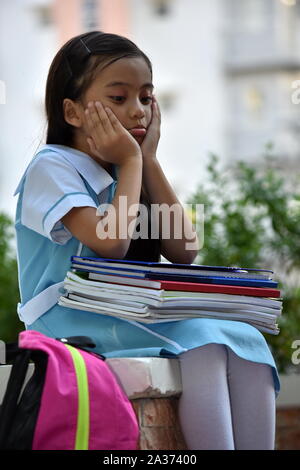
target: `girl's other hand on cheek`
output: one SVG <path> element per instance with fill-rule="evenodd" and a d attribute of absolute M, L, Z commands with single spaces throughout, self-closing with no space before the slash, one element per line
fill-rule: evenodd
<path fill-rule="evenodd" d="M 137 142 L 123 126 L 110 108 L 106 107 L 104 108 L 101 102 L 89 102 L 87 107 L 84 112 L 85 118 L 85 126 L 88 135 L 87 140 L 88 144 L 93 155 L 107 162 L 120 165 L 130 158 L 141 158 L 141 150 Z"/>
<path fill-rule="evenodd" d="M 153 94 L 152 109 L 152 116 L 151 121 L 147 129 L 146 135 L 141 145 L 142 154 L 144 159 L 156 158 L 156 153 L 160 137 L 161 115 L 158 103 L 154 95 Z"/>

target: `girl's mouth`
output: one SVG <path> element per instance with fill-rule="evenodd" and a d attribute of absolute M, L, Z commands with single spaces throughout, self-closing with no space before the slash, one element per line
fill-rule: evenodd
<path fill-rule="evenodd" d="M 146 134 L 146 129 L 144 128 L 133 128 L 129 130 L 129 133 L 135 137 L 144 137 Z"/>

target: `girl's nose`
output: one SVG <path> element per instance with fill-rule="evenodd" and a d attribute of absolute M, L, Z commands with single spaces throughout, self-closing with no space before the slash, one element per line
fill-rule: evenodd
<path fill-rule="evenodd" d="M 143 106 L 140 101 L 138 102 L 133 104 L 130 110 L 131 117 L 137 119 L 141 119 L 145 116 L 145 112 Z"/>

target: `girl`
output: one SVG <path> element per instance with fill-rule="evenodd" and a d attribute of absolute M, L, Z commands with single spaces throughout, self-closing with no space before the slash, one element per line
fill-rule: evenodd
<path fill-rule="evenodd" d="M 186 241 L 197 241 L 192 225 L 175 195 L 155 155 L 160 135 L 160 111 L 153 92 L 151 63 L 145 54 L 131 41 L 121 36 L 96 31 L 78 36 L 67 42 L 56 55 L 50 68 L 46 90 L 46 107 L 48 122 L 47 141 L 30 163 L 16 191 L 19 195 L 16 216 L 16 225 L 20 287 L 22 304 L 18 305 L 18 313 L 28 329 L 34 329 L 52 337 L 83 335 L 91 336 L 97 344 L 96 352 L 108 357 L 148 356 L 179 357 L 181 361 L 183 388 L 179 409 L 182 429 L 189 449 L 270 449 L 274 448 L 275 412 L 275 395 L 279 388 L 278 376 L 273 358 L 262 334 L 247 323 L 209 319 L 190 319 L 176 322 L 145 324 L 63 307 L 57 304 L 64 278 L 70 267 L 71 255 L 148 260 L 158 261 L 161 253 L 171 262 L 192 263 L 198 251 L 186 249 Z M 175 217 L 171 218 L 171 237 L 150 240 L 138 239 L 129 235 L 122 237 L 99 238 L 96 233 L 105 217 L 95 211 L 100 203 L 110 202 L 116 213 L 117 234 L 120 221 L 128 228 L 137 220 L 137 210 L 123 214 L 119 196 L 126 196 L 128 208 L 138 203 L 177 205 L 180 209 L 180 223 L 186 227 L 181 240 L 174 237 Z"/>

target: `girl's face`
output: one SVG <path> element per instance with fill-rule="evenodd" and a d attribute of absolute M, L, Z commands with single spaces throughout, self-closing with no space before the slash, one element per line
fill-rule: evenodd
<path fill-rule="evenodd" d="M 128 130 L 141 126 L 147 129 L 151 121 L 152 113 L 152 95 L 153 87 L 151 77 L 151 73 L 145 60 L 141 57 L 135 57 L 131 58 L 123 58 L 116 61 L 106 67 L 99 73 L 85 93 L 81 101 L 84 107 L 87 108 L 88 103 L 92 101 L 100 101 L 103 105 L 110 107 L 123 126 Z M 136 140 L 140 143 L 144 139 L 137 135 Z"/>

